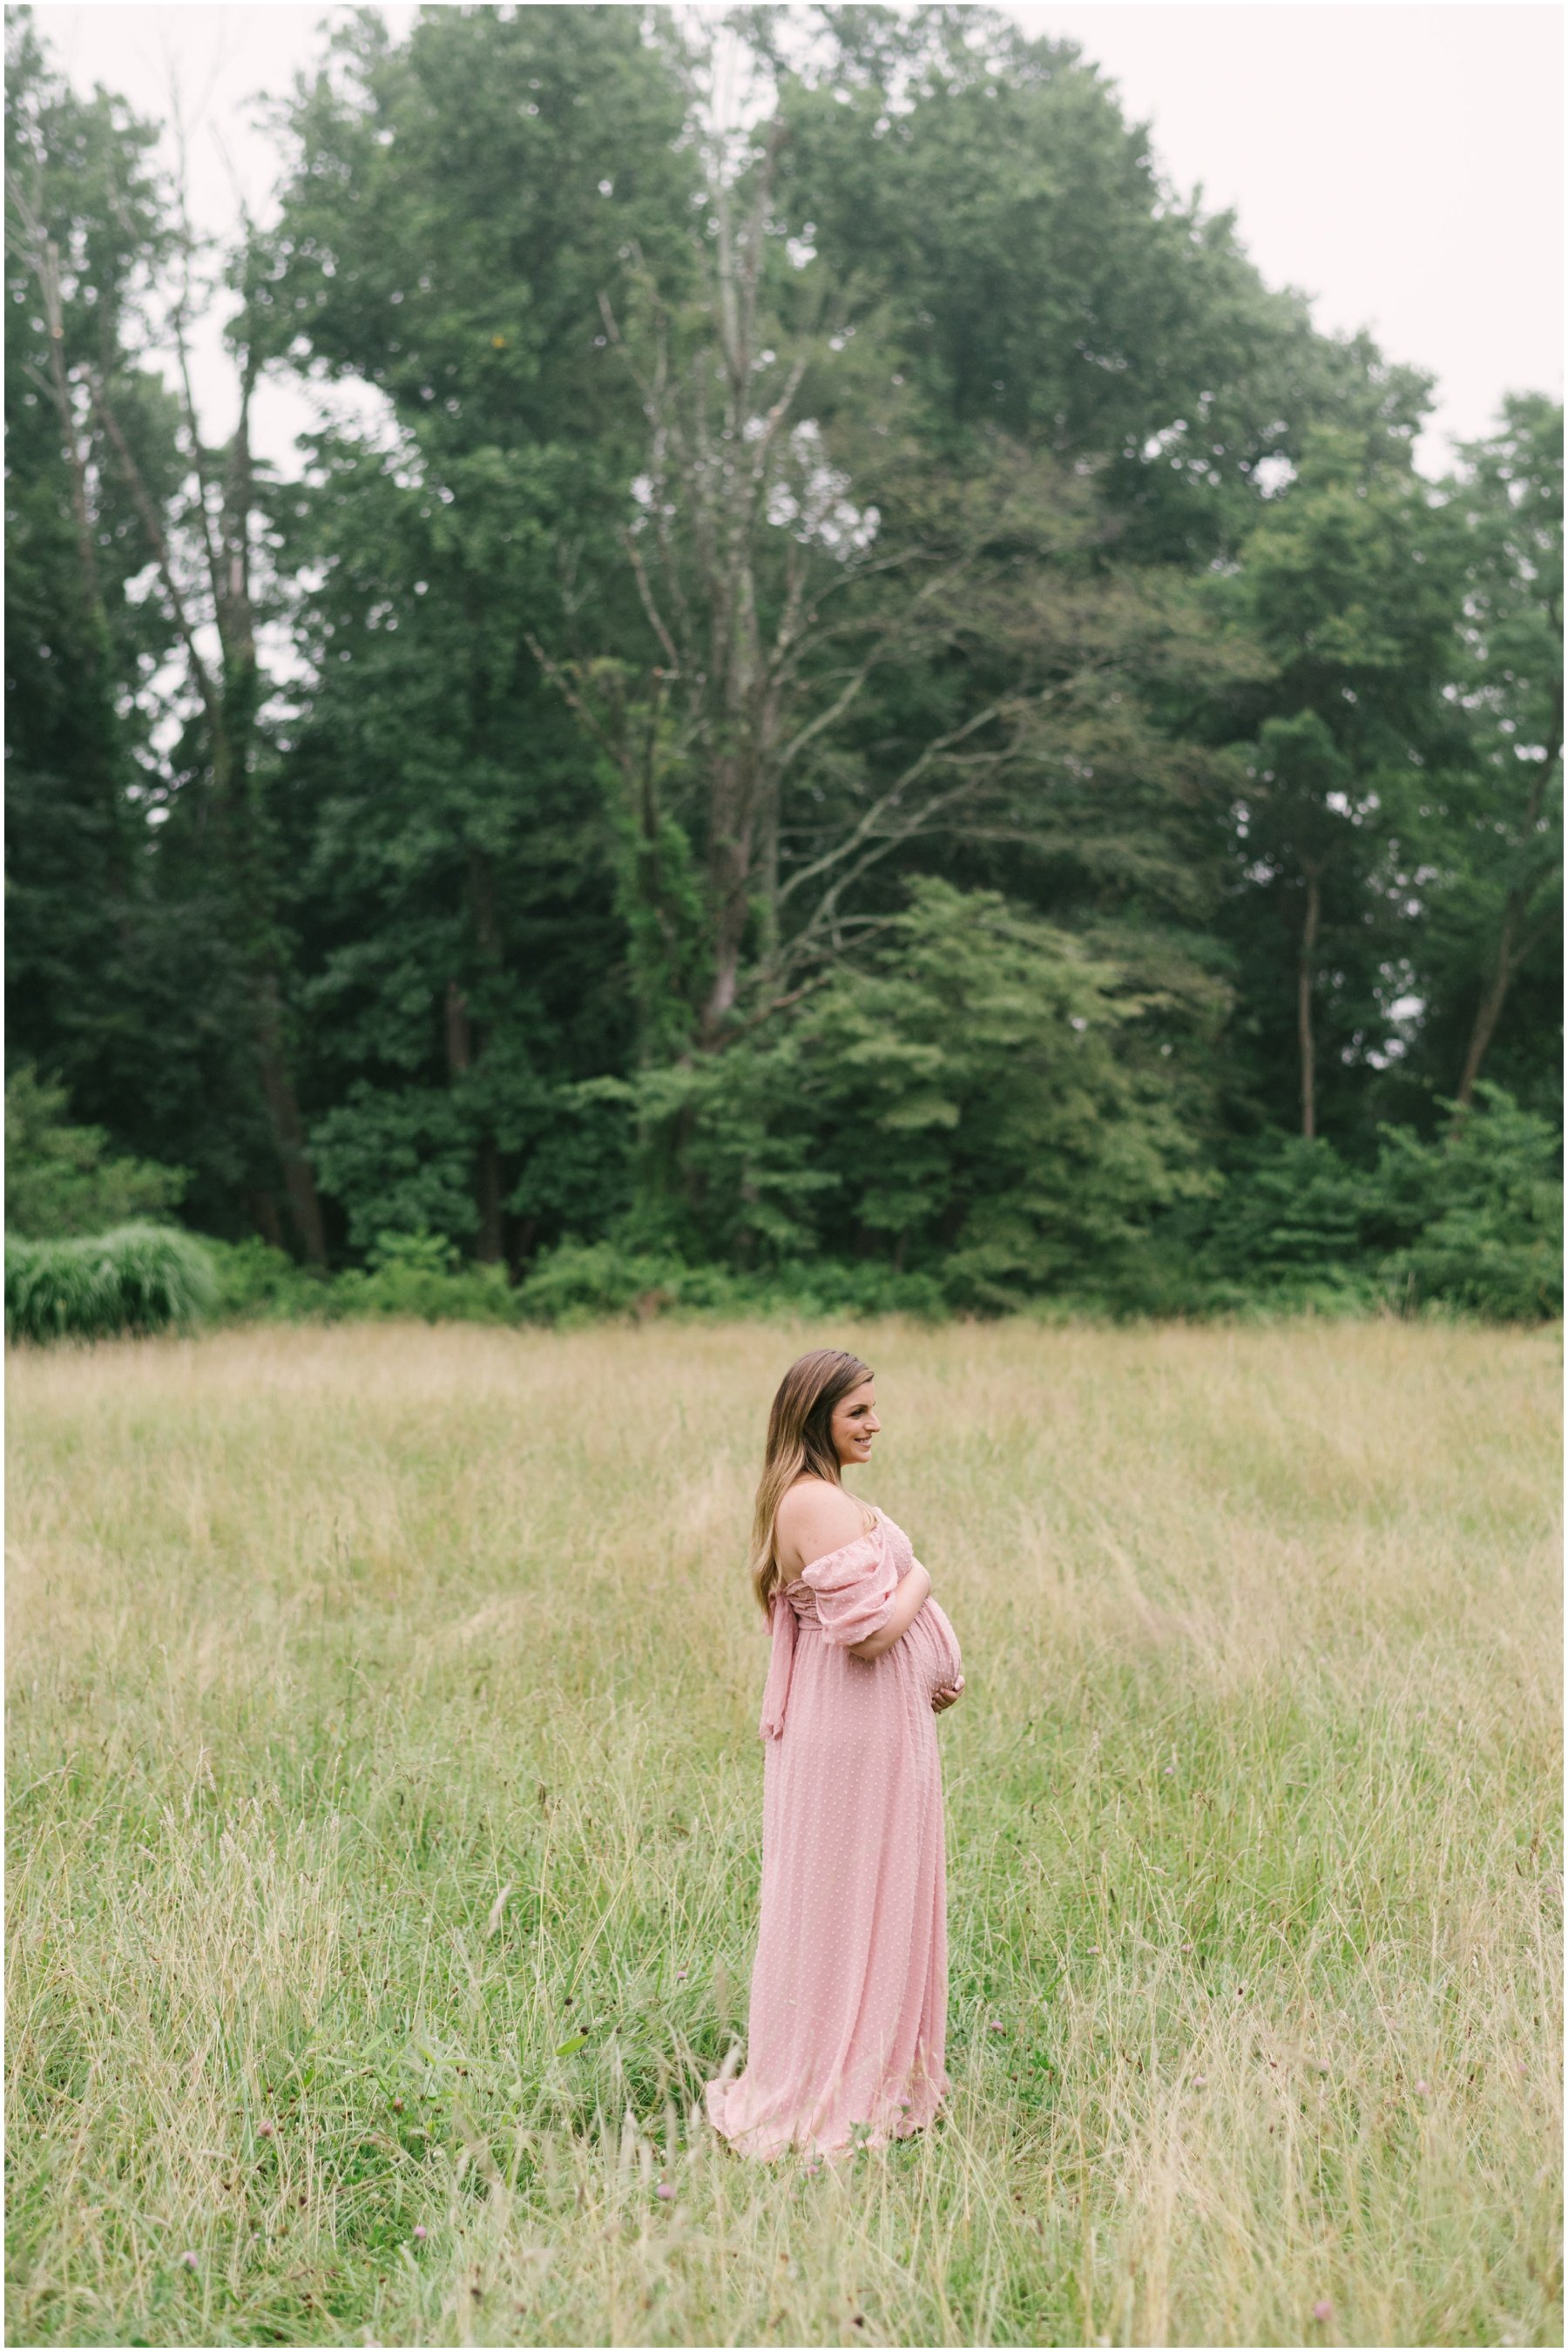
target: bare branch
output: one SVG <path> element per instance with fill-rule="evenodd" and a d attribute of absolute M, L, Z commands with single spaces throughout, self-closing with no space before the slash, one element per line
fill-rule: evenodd
<path fill-rule="evenodd" d="M 186 650 L 194 679 L 210 723 L 217 732 L 222 727 L 222 709 L 215 683 L 197 646 L 194 627 L 184 600 L 174 578 L 170 552 L 157 509 L 102 386 L 93 376 L 87 379 L 93 406 L 116 453 L 153 552 L 159 574 L 175 625 Z"/>
<path fill-rule="evenodd" d="M 850 674 L 842 693 L 801 729 L 781 751 L 777 762 L 781 779 L 805 748 L 846 714 L 876 668 L 895 651 L 927 602 L 939 589 L 955 582 L 969 566 L 969 559 L 963 559 L 943 574 L 937 575 L 917 593 L 891 627 L 879 636 L 868 656 Z"/>
<path fill-rule="evenodd" d="M 68 471 L 84 603 L 92 615 L 101 617 L 101 594 L 91 513 L 88 496 L 87 462 L 81 446 L 64 357 L 64 327 L 58 246 L 47 234 L 42 214 L 41 188 L 26 190 L 18 173 L 6 172 L 6 194 L 23 226 L 28 262 L 38 286 L 44 307 L 47 358 L 47 389 L 56 409 Z M 42 173 L 35 167 L 36 182 Z"/>
<path fill-rule="evenodd" d="M 629 781 L 636 781 L 636 761 L 623 742 L 617 742 L 604 726 L 597 713 L 576 689 L 562 667 L 547 653 L 531 631 L 523 631 L 524 639 L 537 662 L 589 733 Z"/>
<path fill-rule="evenodd" d="M 672 671 L 679 675 L 682 666 L 675 643 L 658 610 L 634 533 L 624 528 L 619 535 L 632 568 L 645 613 L 665 652 Z"/>

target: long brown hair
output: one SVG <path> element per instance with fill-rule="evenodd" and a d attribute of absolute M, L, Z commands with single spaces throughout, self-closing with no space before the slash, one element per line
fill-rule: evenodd
<path fill-rule="evenodd" d="M 770 1412 L 764 1462 L 755 1496 L 750 1567 L 754 1595 L 765 1616 L 781 1573 L 773 1542 L 776 1514 L 784 1493 L 805 1473 L 841 1485 L 839 1461 L 829 1432 L 833 1410 L 845 1395 L 873 1377 L 870 1368 L 852 1353 L 825 1348 L 803 1355 L 789 1368 L 775 1394 Z"/>

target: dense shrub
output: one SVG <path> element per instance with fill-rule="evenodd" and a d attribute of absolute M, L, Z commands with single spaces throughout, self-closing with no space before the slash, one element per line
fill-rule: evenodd
<path fill-rule="evenodd" d="M 642 1319 L 668 1311 L 743 1314 L 901 1313 L 933 1320 L 948 1312 L 941 1283 L 929 1274 L 898 1274 L 883 1261 L 849 1265 L 830 1260 L 786 1261 L 762 1274 L 742 1274 L 721 1266 L 687 1265 L 675 1255 L 626 1250 L 608 1242 L 588 1244 L 567 1242 L 540 1260 L 517 1294 L 521 1311 L 531 1320 L 567 1325 L 627 1312 Z"/>
<path fill-rule="evenodd" d="M 376 1237 L 366 1265 L 327 1276 L 302 1266 L 283 1253 L 254 1238 L 237 1244 L 212 1245 L 216 1264 L 215 1311 L 224 1319 L 337 1320 L 354 1316 L 496 1321 L 513 1321 L 519 1314 L 518 1295 L 509 1285 L 505 1268 L 465 1262 L 444 1234 L 383 1233 Z"/>
<path fill-rule="evenodd" d="M 694 1271 L 671 1255 L 624 1251 L 609 1241 L 587 1244 L 568 1241 L 541 1258 L 520 1287 L 519 1305 L 528 1318 L 551 1323 L 579 1321 L 635 1309 L 646 1315 L 677 1303 Z M 720 1269 L 712 1270 L 721 1288 L 728 1279 Z"/>
<path fill-rule="evenodd" d="M 1439 1304 L 1496 1320 L 1538 1320 L 1561 1312 L 1563 1275 L 1562 1139 L 1552 1122 L 1520 1108 L 1504 1089 L 1483 1084 L 1474 1107 L 1461 1118 L 1451 1103 L 1441 1106 L 1450 1124 L 1428 1139 L 1405 1128 L 1384 1127 L 1376 1164 L 1365 1170 L 1350 1166 L 1327 1141 L 1276 1137 L 1258 1144 L 1228 1176 L 1222 1194 L 1184 1236 L 1185 1250 L 1152 1265 L 1148 1292 L 1165 1283 L 1159 1304 L 1179 1310 L 1244 1307 L 1250 1301 L 1280 1307 L 1393 1306 L 1405 1312 Z"/>
<path fill-rule="evenodd" d="M 855 1266 L 879 1258 L 886 1283 L 907 1268 L 923 1274 L 937 1297 L 958 1307 L 1003 1312 L 1029 1296 L 1109 1277 L 1139 1254 L 1163 1209 L 1211 1189 L 1171 1040 L 1202 1024 L 1213 996 L 1201 973 L 1169 957 L 1157 988 L 1123 951 L 1100 952 L 991 891 L 963 892 L 931 876 L 916 879 L 861 963 L 835 971 L 793 1023 L 732 1043 L 723 1053 L 650 1070 L 638 1084 L 637 1207 L 626 1227 L 643 1249 L 694 1262 L 710 1257 L 772 1282 L 841 1253 Z"/>
<path fill-rule="evenodd" d="M 105 1129 L 69 1121 L 66 1087 L 40 1077 L 30 1064 L 23 1063 L 8 1075 L 5 1086 L 5 1224 L 7 1234 L 38 1239 L 102 1232 L 173 1208 L 185 1194 L 189 1171 L 113 1153 Z"/>
<path fill-rule="evenodd" d="M 221 1320 L 281 1319 L 300 1320 L 331 1317 L 337 1305 L 337 1278 L 304 1266 L 283 1251 L 253 1236 L 236 1243 L 210 1242 L 215 1284 L 214 1314 Z"/>
<path fill-rule="evenodd" d="M 130 1223 L 94 1237 L 38 1240 L 7 1235 L 5 1248 L 5 1320 L 8 1339 L 42 1342 L 66 1338 L 87 1340 L 123 1334 L 143 1334 L 191 1321 L 216 1305 L 216 1286 L 209 1248 L 190 1234 L 148 1223 Z"/>
<path fill-rule="evenodd" d="M 1383 1262 L 1383 1278 L 1395 1298 L 1412 1307 L 1437 1300 L 1495 1320 L 1539 1320 L 1560 1313 L 1563 1295 L 1563 1203 L 1560 1137 L 1547 1120 L 1521 1109 L 1501 1088 L 1482 1085 L 1479 1103 L 1442 1144 L 1426 1146 L 1405 1130 L 1385 1129 L 1376 1181 L 1376 1212 L 1392 1226 L 1404 1228 L 1401 1243 Z"/>
<path fill-rule="evenodd" d="M 509 1323 L 517 1318 L 517 1300 L 503 1265 L 463 1262 L 456 1247 L 443 1236 L 422 1231 L 412 1234 L 384 1231 L 378 1234 L 365 1271 L 352 1270 L 337 1276 L 335 1310 L 342 1314 Z"/>
<path fill-rule="evenodd" d="M 226 1319 L 375 1317 L 570 1326 L 605 1318 L 692 1314 L 801 1316 L 903 1314 L 925 1319 L 1009 1307 L 1047 1317 L 1453 1311 L 1500 1320 L 1539 1320 L 1561 1311 L 1563 1241 L 1560 1139 L 1550 1122 L 1521 1110 L 1503 1090 L 1485 1087 L 1473 1110 L 1433 1139 L 1386 1128 L 1375 1166 L 1355 1169 L 1327 1142 L 1277 1136 L 1255 1144 L 1210 1200 L 1184 1200 L 1131 1247 L 1124 1233 L 1101 1255 L 1086 1245 L 1049 1280 L 1041 1268 L 997 1270 L 977 1296 L 973 1249 L 903 1272 L 881 1255 L 848 1260 L 795 1252 L 752 1270 L 621 1240 L 567 1240 L 542 1255 L 515 1286 L 503 1267 L 467 1262 L 443 1234 L 380 1232 L 363 1268 L 317 1275 L 258 1241 L 202 1244 L 172 1229 L 132 1224 L 95 1240 L 7 1241 L 7 1331 L 29 1339 L 149 1330 L 205 1312 Z"/>

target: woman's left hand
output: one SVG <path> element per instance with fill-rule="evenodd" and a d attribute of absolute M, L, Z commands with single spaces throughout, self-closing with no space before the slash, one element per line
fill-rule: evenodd
<path fill-rule="evenodd" d="M 964 1678 L 961 1673 L 952 1685 L 942 1686 L 932 1694 L 931 1704 L 934 1711 L 941 1712 L 953 1705 L 962 1694 L 964 1685 Z"/>

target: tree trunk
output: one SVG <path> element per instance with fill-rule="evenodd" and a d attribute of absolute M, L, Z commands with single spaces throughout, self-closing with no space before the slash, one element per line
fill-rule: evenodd
<path fill-rule="evenodd" d="M 721 845 L 711 866 L 713 914 L 711 941 L 713 977 L 700 1016 L 700 1043 L 707 1050 L 719 1045 L 727 1019 L 738 995 L 741 952 L 749 911 L 746 890 L 749 861 L 744 845 L 730 840 Z"/>
<path fill-rule="evenodd" d="M 163 521 L 102 383 L 89 377 L 89 393 L 125 477 L 146 532 L 208 725 L 213 800 L 220 816 L 220 842 L 252 1006 L 253 1035 L 266 1108 L 298 1238 L 309 1263 L 324 1269 L 327 1260 L 321 1212 L 285 1042 L 279 961 L 271 927 L 271 877 L 250 805 L 248 761 L 260 693 L 249 577 L 249 520 L 254 503 L 254 475 L 248 436 L 250 402 L 260 364 L 255 352 L 245 353 L 239 416 L 230 453 L 218 544 L 211 539 L 203 505 L 203 549 L 221 657 L 214 667 L 198 644 L 197 625 L 178 581 Z M 186 417 L 193 447 L 200 447 L 198 421 L 193 412 Z"/>
<path fill-rule="evenodd" d="M 286 1253 L 287 1247 L 276 1195 L 270 1191 L 257 1189 L 248 1194 L 248 1206 L 258 1235 L 270 1246 Z"/>
<path fill-rule="evenodd" d="M 1500 1017 L 1512 975 L 1518 934 L 1523 917 L 1525 893 L 1516 887 L 1507 894 L 1493 971 L 1484 989 L 1473 1024 L 1456 1098 L 1459 1123 L 1473 1102 L 1476 1083 Z"/>
<path fill-rule="evenodd" d="M 739 991 L 741 955 L 749 919 L 757 786 L 751 761 L 731 750 L 716 764 L 710 794 L 708 880 L 712 978 L 700 1020 L 700 1043 L 706 1050 L 717 1045 Z"/>
<path fill-rule="evenodd" d="M 494 1136 L 485 1135 L 479 1143 L 476 1192 L 479 1215 L 479 1223 L 475 1254 L 480 1264 L 499 1264 L 503 1256 L 502 1181 L 500 1149 Z"/>
<path fill-rule="evenodd" d="M 476 1257 L 482 1264 L 500 1264 L 503 1255 L 502 1171 L 500 1147 L 492 1132 L 480 1136 L 477 1148 L 476 1198 L 479 1220 L 476 1248 Z M 494 873 L 488 858 L 479 850 L 470 850 L 468 857 L 470 904 L 481 961 L 489 973 L 500 974 L 504 961 Z"/>
<path fill-rule="evenodd" d="M 49 376 L 69 478 L 81 590 L 95 654 L 100 649 L 108 632 L 98 566 L 94 520 L 89 491 L 87 461 L 79 432 L 63 357 L 64 334 L 58 243 L 52 238 L 47 240 L 35 266 L 44 304 L 48 347 Z"/>
<path fill-rule="evenodd" d="M 1300 1069 L 1301 1134 L 1304 1139 L 1312 1140 L 1316 1135 L 1316 1062 L 1312 1007 L 1312 989 L 1315 973 L 1315 955 L 1321 923 L 1321 866 L 1304 863 L 1307 896 L 1298 961 L 1298 1031 Z"/>
<path fill-rule="evenodd" d="M 1472 1104 L 1476 1084 L 1497 1026 L 1515 968 L 1529 896 L 1528 884 L 1518 882 L 1507 893 L 1492 972 L 1481 996 L 1471 1032 L 1456 1098 L 1458 1108 L 1458 1124 Z M 1558 683 L 1552 730 L 1528 801 L 1522 830 L 1525 845 L 1538 824 L 1547 784 L 1562 752 L 1563 716 L 1563 687 Z"/>
<path fill-rule="evenodd" d="M 447 980 L 445 1004 L 445 1031 L 446 1053 L 449 1081 L 467 1070 L 472 1062 L 472 1032 L 468 1009 L 468 1001 L 455 978 Z"/>
<path fill-rule="evenodd" d="M 306 1145 L 303 1125 L 283 1044 L 281 1013 L 276 974 L 268 970 L 256 979 L 254 989 L 256 1032 L 262 1082 L 293 1223 L 307 1262 L 324 1270 L 328 1260 L 319 1197 Z"/>
<path fill-rule="evenodd" d="M 284 1033 L 280 974 L 266 920 L 266 884 L 247 802 L 244 761 L 230 739 L 226 695 L 213 740 L 213 775 L 231 883 L 248 935 L 241 949 L 247 967 L 255 1045 L 270 1129 L 300 1246 L 310 1264 L 325 1270 L 327 1255 L 321 1206 Z"/>

